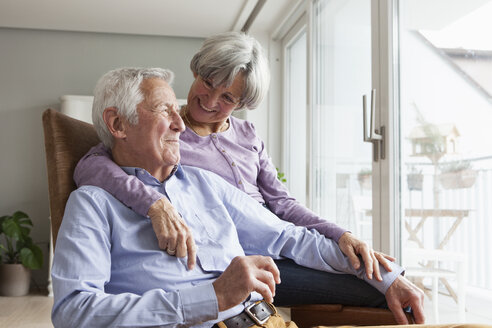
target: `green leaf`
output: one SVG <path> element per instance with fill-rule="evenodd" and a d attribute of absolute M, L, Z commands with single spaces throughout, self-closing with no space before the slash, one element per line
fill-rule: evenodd
<path fill-rule="evenodd" d="M 43 261 L 43 257 L 42 250 L 36 245 L 33 244 L 28 247 L 22 248 L 20 252 L 20 259 L 23 265 L 28 268 L 31 269 L 39 269 L 42 267 Z"/>
<path fill-rule="evenodd" d="M 2 223 L 2 228 L 5 235 L 11 238 L 18 240 L 24 240 L 29 234 L 32 226 L 32 222 L 27 215 L 27 214 L 21 211 L 17 211 L 11 216 L 4 219 Z"/>
<path fill-rule="evenodd" d="M 33 244 L 32 240 L 29 236 L 33 223 L 27 214 L 21 211 L 17 211 L 11 216 L 4 216 L 0 217 L 0 234 L 4 234 L 5 238 L 5 245 L 0 244 L 0 249 L 3 253 L 6 263 L 22 263 L 27 267 L 33 269 L 39 268 L 42 266 L 43 256 L 41 249 L 37 246 Z"/>
<path fill-rule="evenodd" d="M 23 238 L 26 238 L 28 236 L 29 236 L 31 229 L 27 227 L 20 226 L 21 236 L 22 234 Z"/>
<path fill-rule="evenodd" d="M 25 213 L 21 211 L 16 211 L 12 216 L 15 220 L 19 220 L 25 218 L 29 218 L 29 216 Z M 31 224 L 32 226 L 32 223 Z"/>
<path fill-rule="evenodd" d="M 20 225 L 25 226 L 27 225 L 32 227 L 33 225 L 33 224 L 30 218 L 19 218 L 18 220 Z"/>
<path fill-rule="evenodd" d="M 11 238 L 19 240 L 23 238 L 23 233 L 19 224 L 18 221 L 13 218 L 12 219 L 8 219 L 3 222 L 2 225 L 3 230 L 6 236 L 10 237 Z"/>
<path fill-rule="evenodd" d="M 281 173 L 278 167 L 277 169 L 276 167 L 277 175 L 278 180 L 279 180 L 284 183 L 287 181 L 285 177 L 285 175 L 282 171 Z"/>
<path fill-rule="evenodd" d="M 33 243 L 31 237 L 27 236 L 22 240 L 18 240 L 16 244 L 16 250 L 21 250 L 21 249 L 26 247 L 29 248 Z"/>

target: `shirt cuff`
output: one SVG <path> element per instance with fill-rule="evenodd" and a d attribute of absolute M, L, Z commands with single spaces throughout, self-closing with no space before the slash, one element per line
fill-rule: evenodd
<path fill-rule="evenodd" d="M 219 313 L 218 308 L 218 303 L 214 289 L 212 284 L 207 284 L 205 285 L 197 286 L 190 288 L 179 290 L 182 304 L 183 317 L 186 323 L 190 323 L 192 324 L 212 320 L 217 318 Z"/>
<path fill-rule="evenodd" d="M 378 281 L 373 274 L 373 279 L 369 279 L 365 276 L 365 270 L 363 276 L 364 281 L 365 281 L 375 288 L 384 295 L 389 288 L 397 278 L 398 276 L 403 275 L 404 268 L 393 262 L 388 261 L 390 266 L 391 266 L 392 270 L 391 272 L 386 271 L 386 270 L 380 263 L 380 271 L 383 281 Z"/>

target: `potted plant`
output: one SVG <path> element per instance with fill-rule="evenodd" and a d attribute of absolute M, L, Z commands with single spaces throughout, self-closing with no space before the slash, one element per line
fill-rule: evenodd
<path fill-rule="evenodd" d="M 471 161 L 464 160 L 460 161 L 456 161 L 443 164 L 440 165 L 440 172 L 439 179 L 441 184 L 443 188 L 448 189 L 452 189 L 467 188 L 471 187 L 475 183 L 477 176 L 477 172 L 473 170 L 470 162 Z"/>
<path fill-rule="evenodd" d="M 364 168 L 359 171 L 357 176 L 361 189 L 369 190 L 372 189 L 372 170 L 370 169 Z"/>
<path fill-rule="evenodd" d="M 424 177 L 421 170 L 416 169 L 414 166 L 412 166 L 409 173 L 407 175 L 407 185 L 409 190 L 415 190 L 419 191 L 422 190 L 423 186 L 423 179 Z"/>
<path fill-rule="evenodd" d="M 17 210 L 13 215 L 0 217 L 0 236 L 4 240 L 0 242 L 0 295 L 5 296 L 19 296 L 26 295 L 29 291 L 31 269 L 38 269 L 42 267 L 43 259 L 42 250 L 34 243 L 29 235 L 32 227 L 32 222 L 26 213 Z"/>

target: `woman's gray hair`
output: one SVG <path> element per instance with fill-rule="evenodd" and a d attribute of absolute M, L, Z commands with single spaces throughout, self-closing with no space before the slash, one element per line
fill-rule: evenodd
<path fill-rule="evenodd" d="M 211 79 L 215 87 L 222 85 L 230 86 L 233 82 L 238 73 L 243 73 L 245 85 L 238 108 L 245 108 L 253 109 L 257 107 L 268 91 L 270 79 L 270 74 L 266 57 L 260 44 L 257 40 L 252 37 L 240 32 L 228 32 L 207 38 L 204 42 L 199 52 L 195 54 L 190 64 L 191 70 L 205 79 Z"/>
<path fill-rule="evenodd" d="M 120 68 L 108 72 L 99 79 L 94 90 L 94 100 L 92 110 L 92 118 L 95 129 L 100 139 L 106 147 L 111 148 L 113 145 L 113 137 L 106 125 L 103 118 L 103 113 L 106 108 L 112 107 L 117 109 L 118 113 L 127 119 L 133 125 L 138 124 L 138 120 L 137 105 L 144 100 L 144 96 L 140 88 L 141 84 L 144 79 L 155 78 L 159 78 L 171 85 L 174 79 L 174 73 L 170 70 L 159 68 Z"/>

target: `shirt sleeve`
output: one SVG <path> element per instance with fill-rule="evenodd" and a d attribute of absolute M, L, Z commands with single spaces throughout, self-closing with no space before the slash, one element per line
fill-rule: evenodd
<path fill-rule="evenodd" d="M 323 235 L 337 242 L 342 235 L 347 231 L 334 223 L 320 217 L 315 213 L 298 202 L 295 198 L 290 195 L 288 190 L 282 182 L 278 180 L 276 168 L 268 154 L 263 142 L 258 136 L 256 136 L 257 142 L 261 144 L 259 154 L 260 168 L 257 180 L 258 187 L 264 199 L 270 210 L 283 220 L 291 222 L 298 226 L 303 226 L 309 229 L 315 229 Z"/>
<path fill-rule="evenodd" d="M 101 143 L 91 148 L 91 149 L 78 163 L 75 169 L 74 176 L 74 181 L 78 187 L 85 185 L 91 185 L 99 187 L 107 191 L 127 206 L 136 212 L 141 215 L 146 216 L 150 207 L 158 200 L 165 196 L 151 188 L 146 187 L 137 177 L 126 174 L 117 164 L 112 161 L 110 151 Z"/>
<path fill-rule="evenodd" d="M 152 289 L 141 295 L 131 293 L 109 294 L 105 292 L 105 285 L 109 282 L 111 274 L 111 222 L 105 215 L 105 207 L 98 205 L 97 195 L 81 191 L 75 191 L 69 198 L 57 241 L 52 272 L 54 292 L 54 304 L 52 312 L 52 320 L 55 327 L 139 327 L 158 326 L 169 327 L 188 326 L 217 318 L 218 314 L 218 307 L 213 285 L 209 284 L 168 292 L 161 289 Z"/>
<path fill-rule="evenodd" d="M 238 190 L 227 190 L 223 195 L 227 207 L 237 229 L 240 242 L 246 254 L 251 255 L 255 254 L 269 256 L 275 259 L 283 258 L 290 258 L 300 265 L 318 270 L 335 273 L 345 273 L 354 275 L 370 284 L 384 294 L 397 277 L 404 272 L 403 268 L 390 261 L 392 271 L 388 273 L 380 264 L 380 270 L 383 280 L 367 279 L 364 265 L 357 270 L 353 268 L 348 259 L 341 251 L 338 245 L 334 240 L 326 238 L 315 230 L 309 230 L 281 220 L 250 197 Z"/>

